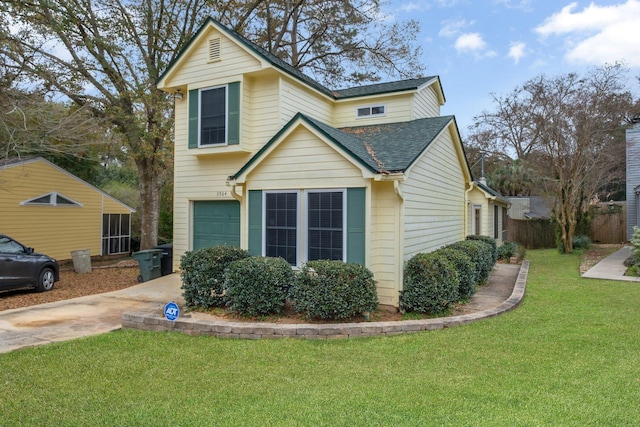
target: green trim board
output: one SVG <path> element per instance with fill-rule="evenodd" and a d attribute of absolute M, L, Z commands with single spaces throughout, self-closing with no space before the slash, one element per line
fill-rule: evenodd
<path fill-rule="evenodd" d="M 260 190 L 248 190 L 248 249 L 251 255 L 256 256 L 262 256 L 262 240 L 263 232 L 262 228 L 263 220 L 263 205 L 262 201 L 263 197 L 263 192 Z"/>
<path fill-rule="evenodd" d="M 366 188 L 347 188 L 347 233 L 346 256 L 347 262 L 365 265 L 366 261 Z"/>

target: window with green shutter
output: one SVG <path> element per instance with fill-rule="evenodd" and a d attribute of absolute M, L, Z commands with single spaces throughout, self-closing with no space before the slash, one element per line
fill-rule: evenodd
<path fill-rule="evenodd" d="M 239 145 L 240 123 L 239 117 L 240 103 L 240 82 L 234 82 L 226 85 L 190 90 L 189 95 L 189 106 L 188 148 L 207 147 L 225 145 Z"/>
<path fill-rule="evenodd" d="M 340 260 L 365 265 L 365 215 L 366 207 L 365 188 L 351 188 L 347 189 L 265 191 L 249 190 L 249 249 L 252 254 L 285 258 L 291 265 L 299 265 L 307 261 L 318 260 Z"/>

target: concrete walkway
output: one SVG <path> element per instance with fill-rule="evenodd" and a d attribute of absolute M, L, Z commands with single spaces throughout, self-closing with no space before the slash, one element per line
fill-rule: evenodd
<path fill-rule="evenodd" d="M 0 354 L 20 348 L 79 338 L 108 332 L 121 328 L 121 316 L 128 311 L 162 312 L 165 304 L 171 300 L 181 305 L 185 303 L 181 296 L 181 281 L 178 273 L 153 280 L 121 290 L 11 310 L 0 311 Z"/>
<path fill-rule="evenodd" d="M 117 291 L 11 310 L 0 311 L 0 353 L 8 352 L 16 349 L 104 333 L 125 327 L 136 327 L 136 321 L 140 329 L 162 330 L 159 325 L 167 324 L 172 331 L 181 321 L 188 329 L 185 333 L 194 333 L 193 328 L 210 329 L 211 322 L 196 316 L 181 317 L 177 322 L 170 322 L 163 318 L 163 306 L 172 300 L 183 307 L 180 275 L 173 274 Z M 360 335 L 378 334 L 382 331 L 402 332 L 449 327 L 492 316 L 513 309 L 521 302 L 524 292 L 528 267 L 524 269 L 519 265 L 497 264 L 491 273 L 489 280 L 472 298 L 461 315 L 425 321 L 388 322 L 394 324 L 383 327 L 373 322 L 363 323 L 351 330 L 358 330 Z M 265 325 L 259 322 L 254 328 L 250 322 L 244 322 L 238 330 L 243 330 L 241 334 L 232 334 L 233 322 L 227 322 L 218 328 L 231 334 L 217 336 L 256 337 L 253 331 L 260 332 Z M 304 325 L 288 325 L 285 332 L 299 336 L 298 331 L 305 331 Z M 316 324 L 311 335 L 319 333 Z M 325 332 L 331 330 L 332 325 L 325 325 Z M 245 334 L 249 326 L 251 333 Z"/>
<path fill-rule="evenodd" d="M 608 280 L 631 281 L 640 281 L 640 277 L 624 276 L 627 268 L 623 262 L 633 254 L 631 246 L 625 246 L 611 255 L 601 261 L 582 275 L 583 278 L 602 279 Z"/>

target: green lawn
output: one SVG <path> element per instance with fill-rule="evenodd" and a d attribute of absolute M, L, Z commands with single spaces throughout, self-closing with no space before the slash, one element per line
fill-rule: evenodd
<path fill-rule="evenodd" d="M 640 416 L 640 284 L 579 279 L 579 255 L 559 255 L 556 250 L 527 252 L 531 262 L 526 297 L 521 307 L 504 315 L 457 328 L 391 337 L 344 340 L 231 340 L 166 333 L 124 331 L 0 355 L 0 425 L 58 425 L 197 426 L 201 425 L 258 426 L 416 426 L 420 425 L 483 426 L 599 426 L 638 425 Z"/>

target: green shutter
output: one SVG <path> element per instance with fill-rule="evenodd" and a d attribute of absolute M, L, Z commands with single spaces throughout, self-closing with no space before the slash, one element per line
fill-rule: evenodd
<path fill-rule="evenodd" d="M 347 262 L 365 265 L 365 221 L 366 217 L 365 213 L 366 205 L 366 188 L 349 188 L 347 191 Z"/>
<path fill-rule="evenodd" d="M 240 122 L 239 118 L 240 104 L 240 83 L 238 82 L 228 84 L 228 145 L 235 145 L 239 144 L 240 130 Z"/>
<path fill-rule="evenodd" d="M 188 130 L 188 149 L 197 148 L 198 146 L 199 120 L 198 121 L 199 107 L 199 92 L 198 88 L 193 90 L 189 90 L 188 95 L 188 110 L 189 121 Z"/>
<path fill-rule="evenodd" d="M 250 190 L 248 196 L 248 221 L 249 225 L 248 236 L 249 253 L 254 256 L 262 256 L 262 190 Z"/>

